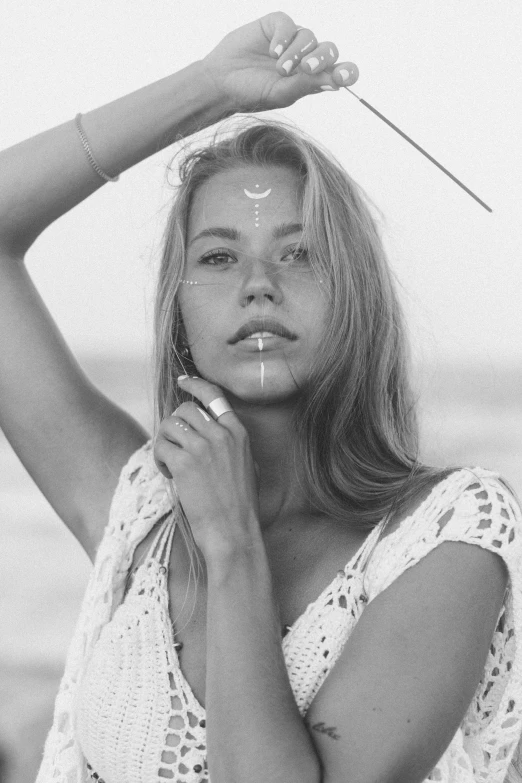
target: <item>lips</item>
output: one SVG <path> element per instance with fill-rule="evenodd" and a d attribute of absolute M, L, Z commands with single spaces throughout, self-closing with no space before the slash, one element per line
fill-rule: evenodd
<path fill-rule="evenodd" d="M 252 319 L 240 327 L 234 336 L 228 340 L 229 344 L 234 344 L 244 339 L 248 338 L 257 333 L 269 333 L 276 336 L 283 337 L 290 340 L 294 340 L 298 339 L 296 335 L 289 330 L 281 323 L 274 319 Z"/>

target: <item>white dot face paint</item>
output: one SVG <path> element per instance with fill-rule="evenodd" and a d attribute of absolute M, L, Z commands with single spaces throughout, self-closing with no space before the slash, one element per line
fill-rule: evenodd
<path fill-rule="evenodd" d="M 253 192 L 244 187 L 243 192 L 248 198 L 257 201 L 254 205 L 254 224 L 256 228 L 260 226 L 259 219 L 259 206 L 260 208 L 259 200 L 263 199 L 268 197 L 272 191 L 272 188 L 269 188 L 263 192 Z M 255 186 L 257 190 L 261 186 L 257 182 Z"/>

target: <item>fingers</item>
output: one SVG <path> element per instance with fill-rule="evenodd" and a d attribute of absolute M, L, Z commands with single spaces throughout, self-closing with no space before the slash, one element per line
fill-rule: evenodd
<path fill-rule="evenodd" d="M 174 458 L 178 460 L 180 453 L 197 450 L 202 443 L 201 438 L 206 436 L 215 436 L 212 428 L 218 426 L 207 413 L 194 403 L 186 402 L 179 406 L 174 413 L 167 417 L 161 422 L 155 442 L 154 453 L 156 464 L 161 473 L 169 479 L 173 477 L 168 467 L 169 463 Z M 205 433 L 205 427 L 210 427 Z"/>
<path fill-rule="evenodd" d="M 332 42 L 326 41 L 318 44 L 311 30 L 302 29 L 297 34 L 286 50 L 284 50 L 278 59 L 277 68 L 280 73 L 289 76 L 297 72 L 301 72 L 308 75 L 321 76 L 317 86 L 323 89 L 337 90 L 341 87 L 354 85 L 360 75 L 357 66 L 351 62 L 336 63 L 339 55 L 336 45 Z"/>
<path fill-rule="evenodd" d="M 273 52 L 278 58 L 277 69 L 283 75 L 290 75 L 297 67 L 305 56 L 316 49 L 317 45 L 317 39 L 310 29 L 302 28 L 284 40 L 273 48 Z"/>
<path fill-rule="evenodd" d="M 224 398 L 223 391 L 217 386 L 201 378 L 193 377 L 185 377 L 181 376 L 178 380 L 179 386 L 201 401 L 203 407 L 206 409 L 210 403 L 219 398 Z M 236 430 L 242 427 L 240 423 L 233 411 L 228 411 L 219 416 L 219 425 Z"/>
<path fill-rule="evenodd" d="M 327 69 L 331 69 L 336 62 L 339 54 L 336 46 L 331 42 L 324 42 L 319 44 L 307 54 L 301 62 L 301 68 L 304 73 L 316 75 Z"/>
<path fill-rule="evenodd" d="M 311 30 L 301 29 L 292 41 L 282 53 L 278 60 L 277 69 L 282 75 L 292 75 L 300 65 L 302 72 L 309 74 L 316 74 L 328 67 L 332 67 L 338 58 L 338 51 L 336 46 L 331 42 L 318 43 Z"/>
<path fill-rule="evenodd" d="M 349 87 L 357 81 L 359 74 L 358 67 L 353 63 L 349 62 L 337 63 L 334 68 L 330 70 L 321 71 L 321 80 L 317 92 L 322 91 L 336 91 L 343 87 Z"/>
<path fill-rule="evenodd" d="M 359 77 L 359 71 L 357 65 L 351 62 L 336 63 L 336 65 L 331 75 L 333 82 L 337 85 L 343 87 L 348 87 L 355 84 Z"/>
<path fill-rule="evenodd" d="M 201 435 L 207 435 L 213 431 L 217 424 L 207 411 L 194 402 L 184 402 L 179 406 L 169 418 L 163 421 L 169 422 L 172 421 L 175 427 L 180 420 L 182 425 Z"/>
<path fill-rule="evenodd" d="M 269 51 L 271 56 L 275 58 L 279 58 L 292 42 L 298 32 L 298 28 L 290 16 L 283 12 L 274 12 L 264 17 L 260 20 L 265 33 L 270 41 Z"/>

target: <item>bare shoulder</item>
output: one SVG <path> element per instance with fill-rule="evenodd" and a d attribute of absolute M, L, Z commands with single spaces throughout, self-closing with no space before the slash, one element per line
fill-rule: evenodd
<path fill-rule="evenodd" d="M 450 469 L 442 472 L 442 475 L 436 475 L 431 477 L 419 488 L 414 493 L 409 496 L 405 502 L 401 503 L 398 510 L 394 513 L 386 524 L 382 537 L 384 538 L 397 530 L 405 520 L 414 515 L 430 496 L 437 486 L 443 482 L 453 473 L 458 472 L 459 469 Z"/>

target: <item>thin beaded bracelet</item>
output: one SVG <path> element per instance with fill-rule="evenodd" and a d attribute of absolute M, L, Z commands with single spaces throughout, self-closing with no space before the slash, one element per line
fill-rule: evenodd
<path fill-rule="evenodd" d="M 80 137 L 82 145 L 86 153 L 88 159 L 92 167 L 99 176 L 106 181 L 111 182 L 117 182 L 119 179 L 119 175 L 115 177 L 110 176 L 104 172 L 95 159 L 84 131 L 81 122 L 82 113 L 78 113 L 75 118 L 76 128 Z"/>

